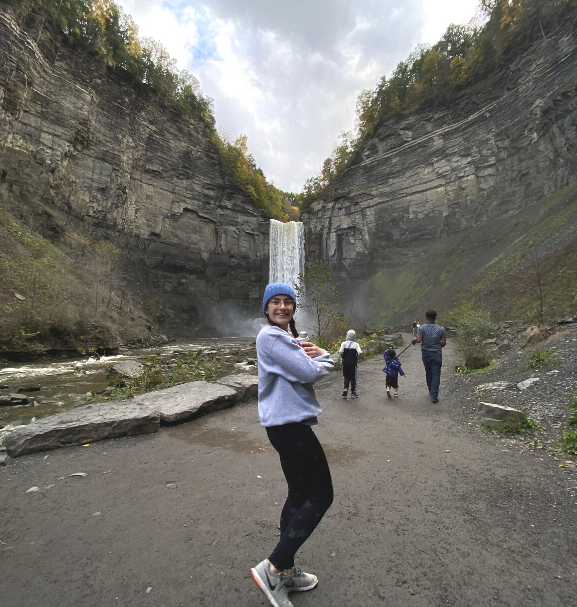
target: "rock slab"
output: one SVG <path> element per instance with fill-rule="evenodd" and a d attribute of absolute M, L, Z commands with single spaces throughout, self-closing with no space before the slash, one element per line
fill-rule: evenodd
<path fill-rule="evenodd" d="M 492 403 L 484 402 L 480 402 L 477 410 L 479 421 L 481 425 L 495 430 L 502 431 L 509 429 L 513 430 L 517 428 L 523 423 L 525 416 L 523 412 L 513 408 Z"/>
<path fill-rule="evenodd" d="M 229 387 L 235 390 L 237 394 L 237 398 L 240 400 L 244 400 L 258 397 L 258 378 L 256 375 L 242 374 L 236 374 L 234 375 L 230 375 L 219 379 L 218 383 Z"/>
<path fill-rule="evenodd" d="M 158 431 L 160 423 L 159 413 L 132 403 L 95 403 L 42 419 L 17 428 L 5 438 L 5 443 L 9 457 L 17 457 L 27 454 L 111 438 L 153 433 Z"/>
<path fill-rule="evenodd" d="M 161 424 L 172 424 L 187 421 L 215 411 L 230 407 L 240 400 L 256 397 L 258 388 L 258 376 L 241 374 L 227 376 L 218 383 L 209 383 L 205 381 L 191 382 L 164 390 L 149 393 L 123 403 L 113 403 L 107 402 L 91 404 L 39 420 L 17 428 L 6 437 L 5 443 L 9 457 L 17 457 L 26 454 L 112 438 L 157 432 Z"/>
<path fill-rule="evenodd" d="M 169 424 L 187 421 L 208 413 L 232 406 L 237 399 L 237 393 L 235 389 L 224 385 L 209 383 L 205 381 L 195 381 L 164 390 L 149 393 L 134 399 L 135 406 L 140 407 L 143 411 L 148 410 L 151 414 L 158 415 L 162 424 Z"/>

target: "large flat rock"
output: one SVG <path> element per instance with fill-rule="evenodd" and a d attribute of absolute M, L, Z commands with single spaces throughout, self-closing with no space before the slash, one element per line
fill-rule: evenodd
<path fill-rule="evenodd" d="M 204 381 L 196 381 L 159 391 L 149 393 L 134 399 L 135 405 L 159 415 L 161 423 L 167 424 L 186 421 L 208 413 L 233 406 L 238 399 L 236 390 L 228 386 Z"/>
<path fill-rule="evenodd" d="M 126 402 L 116 403 L 105 402 L 92 404 L 46 418 L 17 428 L 5 438 L 5 443 L 9 457 L 16 457 L 30 453 L 112 438 L 157 432 L 161 424 L 170 424 L 187 421 L 218 410 L 230 407 L 240 400 L 256 395 L 258 380 L 256 376 L 243 374 L 224 377 L 221 383 L 193 382 L 143 395 Z"/>
<path fill-rule="evenodd" d="M 39 420 L 17 428 L 4 439 L 9 457 L 16 457 L 31 453 L 106 439 L 157 432 L 160 424 L 160 417 L 157 411 L 139 406 L 133 402 L 119 403 L 106 402 L 91 404 Z"/>
<path fill-rule="evenodd" d="M 218 380 L 219 384 L 227 386 L 235 390 L 239 400 L 245 400 L 258 397 L 258 376 L 244 373 L 240 374 L 228 375 Z"/>

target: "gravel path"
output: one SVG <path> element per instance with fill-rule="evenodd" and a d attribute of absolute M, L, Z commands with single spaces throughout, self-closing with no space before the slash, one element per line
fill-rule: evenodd
<path fill-rule="evenodd" d="M 386 399 L 381 357 L 363 361 L 359 373 L 359 400 L 341 399 L 341 377 L 335 373 L 318 385 L 317 394 L 325 411 L 316 430 L 330 462 L 335 489 L 335 502 L 299 555 L 299 564 L 320 576 L 319 589 L 293 597 L 294 607 L 375 606 L 400 607 L 575 606 L 577 562 L 575 499 L 576 471 L 560 467 L 546 450 L 527 452 L 522 443 L 480 432 L 469 424 L 471 378 L 450 378 L 448 372 L 458 361 L 452 342 L 446 348 L 440 403 L 432 405 L 428 397 L 418 348 L 410 348 L 401 359 L 408 378 L 400 380 L 400 398 Z M 269 554 L 276 540 L 278 518 L 286 488 L 276 453 L 270 448 L 252 402 L 184 425 L 163 429 L 159 434 L 111 441 L 23 457 L 0 469 L 0 595 L 3 607 L 152 606 L 268 606 L 249 575 L 250 567 Z"/>

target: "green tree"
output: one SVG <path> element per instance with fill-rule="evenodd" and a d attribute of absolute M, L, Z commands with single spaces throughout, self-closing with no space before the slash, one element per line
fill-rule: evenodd
<path fill-rule="evenodd" d="M 325 266 L 322 260 L 316 258 L 303 274 L 299 274 L 296 289 L 297 296 L 299 300 L 299 307 L 310 310 L 315 320 L 316 328 L 316 337 L 318 345 L 322 347 L 328 343 L 331 324 L 335 320 L 341 321 L 343 314 L 338 310 L 337 297 L 343 293 L 339 290 L 332 274 Z"/>

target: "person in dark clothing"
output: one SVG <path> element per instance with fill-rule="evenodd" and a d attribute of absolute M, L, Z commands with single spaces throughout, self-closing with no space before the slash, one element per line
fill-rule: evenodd
<path fill-rule="evenodd" d="M 394 349 L 387 349 L 383 354 L 386 364 L 382 371 L 386 373 L 386 387 L 387 397 L 391 398 L 390 388 L 394 388 L 394 396 L 398 398 L 398 375 L 405 376 L 405 374 L 401 367 L 401 363 L 397 357 Z"/>
<path fill-rule="evenodd" d="M 419 327 L 417 337 L 411 342 L 414 344 L 421 343 L 422 359 L 425 368 L 426 376 L 426 380 L 431 400 L 434 404 L 439 401 L 438 396 L 442 363 L 442 349 L 446 344 L 446 333 L 445 328 L 435 323 L 437 315 L 436 310 L 428 310 L 426 314 L 427 323 Z"/>
<path fill-rule="evenodd" d="M 356 341 L 356 335 L 354 330 L 347 331 L 347 337 L 346 341 L 342 342 L 339 351 L 339 353 L 342 358 L 343 367 L 344 387 L 342 395 L 345 399 L 348 394 L 349 383 L 351 386 L 351 398 L 358 398 L 357 387 L 357 368 L 358 356 L 363 352 Z"/>

